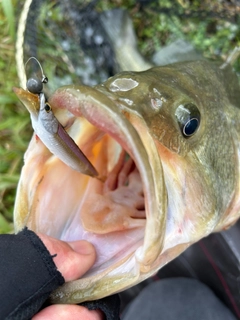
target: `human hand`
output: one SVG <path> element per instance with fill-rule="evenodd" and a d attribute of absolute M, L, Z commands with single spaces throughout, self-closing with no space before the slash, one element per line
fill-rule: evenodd
<path fill-rule="evenodd" d="M 93 245 L 86 241 L 64 242 L 40 233 L 38 235 L 47 248 L 51 255 L 58 254 L 53 259 L 57 268 L 67 282 L 73 280 L 80 278 L 94 263 L 96 255 Z M 52 305 L 42 310 L 31 319 L 34 320 L 73 320 L 101 320 L 105 318 L 100 310 L 89 311 L 86 307 L 75 305 L 62 305 Z"/>

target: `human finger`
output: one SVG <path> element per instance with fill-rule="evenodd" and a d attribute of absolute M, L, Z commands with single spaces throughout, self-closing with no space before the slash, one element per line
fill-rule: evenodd
<path fill-rule="evenodd" d="M 36 315 L 31 319 L 34 320 L 70 320 L 68 319 L 75 320 L 103 320 L 104 318 L 103 313 L 99 310 L 91 310 L 91 311 L 86 308 L 82 306 L 74 305 L 66 305 L 60 304 L 62 305 L 52 305 L 42 310 Z"/>
<path fill-rule="evenodd" d="M 86 241 L 82 240 L 77 241 L 73 242 L 65 242 L 51 237 L 44 234 L 38 233 L 38 235 L 45 245 L 50 253 L 53 257 L 53 260 L 57 268 L 64 278 L 66 282 L 74 280 L 79 278 L 85 273 L 89 270 L 94 263 L 96 255 L 95 249 L 92 244 Z"/>

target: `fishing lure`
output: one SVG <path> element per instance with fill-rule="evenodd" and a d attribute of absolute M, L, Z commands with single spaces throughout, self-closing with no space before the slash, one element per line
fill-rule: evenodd
<path fill-rule="evenodd" d="M 48 83 L 48 78 L 44 74 L 40 62 L 34 57 L 30 57 L 26 63 L 25 68 L 31 59 L 35 60 L 39 66 L 41 71 L 41 80 L 38 76 L 34 75 L 29 78 L 26 85 L 28 91 L 34 94 L 37 94 L 39 98 L 39 107 L 37 110 L 30 105 L 27 107 L 30 114 L 33 128 L 36 134 L 49 150 L 62 161 L 73 169 L 87 175 L 94 177 L 98 176 L 98 173 L 94 167 L 75 142 L 66 131 L 55 116 L 50 105 L 47 101 L 45 94 L 43 92 L 43 84 Z"/>

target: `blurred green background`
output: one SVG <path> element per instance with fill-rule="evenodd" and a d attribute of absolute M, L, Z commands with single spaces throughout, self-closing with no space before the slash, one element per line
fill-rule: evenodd
<path fill-rule="evenodd" d="M 196 49 L 202 52 L 204 56 L 210 59 L 225 59 L 233 48 L 240 45 L 240 33 L 239 24 L 240 6 L 238 1 L 213 1 L 207 0 L 203 1 L 185 0 L 167 1 L 147 1 L 115 0 L 111 1 L 103 0 L 96 3 L 96 11 L 108 10 L 115 7 L 126 8 L 132 18 L 138 39 L 139 50 L 145 57 L 150 58 L 159 48 L 170 43 L 179 38 L 183 38 L 193 44 Z M 16 33 L 18 20 L 24 1 L 12 0 L 1 0 L 0 5 L 0 233 L 13 232 L 12 216 L 16 187 L 23 162 L 23 155 L 32 134 L 29 115 L 27 111 L 16 98 L 12 91 L 12 87 L 19 85 L 16 69 L 15 52 Z M 45 28 L 44 21 L 48 16 L 56 14 L 54 6 L 58 1 L 49 1 L 42 7 L 40 17 Z M 239 60 L 234 65 L 236 72 L 240 72 Z M 46 56 L 52 55 L 46 46 L 41 50 L 46 51 Z"/>

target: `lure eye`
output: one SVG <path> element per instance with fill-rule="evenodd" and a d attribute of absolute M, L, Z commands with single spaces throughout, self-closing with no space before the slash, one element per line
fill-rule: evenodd
<path fill-rule="evenodd" d="M 47 102 L 44 107 L 44 109 L 48 114 L 51 110 L 51 108 L 49 104 Z"/>
<path fill-rule="evenodd" d="M 196 105 L 192 104 L 193 103 L 189 103 L 184 105 L 179 105 L 177 109 L 176 110 L 175 115 L 178 121 L 179 126 L 182 133 L 185 138 L 188 138 L 195 134 L 195 133 L 198 129 L 200 125 L 200 120 L 201 116 L 199 110 Z"/>
<path fill-rule="evenodd" d="M 33 78 L 28 79 L 26 86 L 28 91 L 34 94 L 38 94 L 42 92 L 43 88 L 43 84 L 41 80 L 36 77 L 31 77 Z"/>

